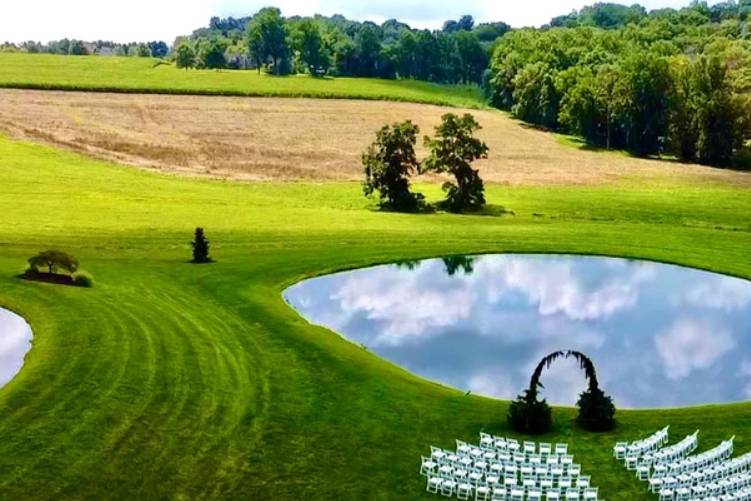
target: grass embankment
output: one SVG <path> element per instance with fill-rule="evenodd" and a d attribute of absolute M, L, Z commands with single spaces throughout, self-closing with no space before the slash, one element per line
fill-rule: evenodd
<path fill-rule="evenodd" d="M 158 60 L 146 58 L 83 56 L 63 56 L 44 54 L 0 53 L 0 88 L 11 88 L 53 90 L 99 91 L 133 93 L 184 94 L 243 96 L 341 98 L 411 102 L 473 108 L 485 108 L 485 99 L 477 86 L 442 85 L 410 80 L 394 80 L 359 78 L 329 78 L 323 79 L 300 76 L 276 77 L 249 71 L 181 70 L 170 64 L 160 64 Z"/>
<path fill-rule="evenodd" d="M 432 444 L 451 447 L 455 438 L 476 441 L 481 430 L 508 435 L 504 403 L 462 394 L 421 380 L 324 330 L 307 324 L 285 305 L 280 294 L 287 285 L 313 274 L 383 261 L 465 252 L 584 252 L 663 260 L 751 277 L 749 191 L 709 184 L 676 188 L 631 183 L 627 186 L 534 188 L 489 187 L 489 201 L 514 209 L 516 217 L 387 214 L 373 211 L 356 184 L 242 184 L 173 178 L 96 162 L 71 153 L 0 139 L 0 303 L 26 316 L 34 330 L 34 346 L 20 375 L 0 392 L 0 497 L 4 499 L 429 499 L 417 471 L 420 456 Z M 610 458 L 612 443 L 623 438 L 633 439 L 671 423 L 674 437 L 702 428 L 701 446 L 707 448 L 737 433 L 737 452 L 751 451 L 751 403 L 684 410 L 621 412 L 617 431 L 600 435 L 581 432 L 572 425 L 573 410 L 555 409 L 556 431 L 543 439 L 567 442 L 607 500 L 649 499 L 640 483 Z M 74 253 L 97 281 L 91 290 L 22 282 L 14 278 L 30 255 L 52 246 Z M 192 231 L 197 224 L 206 227 L 219 263 L 207 266 L 186 265 Z M 434 200 L 440 195 L 438 186 L 420 186 Z"/>

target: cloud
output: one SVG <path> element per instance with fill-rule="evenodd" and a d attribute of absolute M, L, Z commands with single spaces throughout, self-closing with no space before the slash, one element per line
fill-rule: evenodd
<path fill-rule="evenodd" d="M 469 379 L 467 386 L 469 390 L 476 394 L 484 396 L 492 397 L 513 398 L 513 396 L 520 392 L 520 388 L 512 382 L 508 372 L 494 372 L 485 370 L 472 375 Z"/>
<path fill-rule="evenodd" d="M 744 389 L 746 398 L 751 399 L 751 360 L 747 359 L 743 361 L 743 362 L 739 371 L 739 376 L 745 380 L 745 385 Z"/>
<path fill-rule="evenodd" d="M 575 268 L 574 262 L 568 259 L 539 261 L 511 257 L 507 259 L 487 262 L 489 267 L 500 280 L 491 290 L 491 297 L 497 300 L 510 289 L 523 292 L 530 303 L 539 305 L 539 312 L 545 316 L 563 314 L 573 320 L 591 320 L 608 317 L 620 311 L 627 310 L 635 306 L 639 299 L 639 284 L 654 278 L 654 269 L 650 266 L 640 266 L 634 270 L 627 266 L 622 273 L 610 272 L 605 281 L 584 284 Z"/>
<path fill-rule="evenodd" d="M 658 353 L 664 365 L 665 372 L 668 378 L 674 381 L 684 379 L 696 370 L 704 370 L 712 367 L 716 361 L 735 347 L 736 343 L 732 335 L 729 331 L 717 327 L 700 320 L 679 319 L 671 327 L 657 335 L 655 339 L 655 345 Z"/>
<path fill-rule="evenodd" d="M 710 275 L 702 276 L 702 281 L 686 292 L 684 298 L 685 302 L 691 305 L 698 307 L 727 311 L 739 310 L 748 307 L 751 303 L 751 282 L 731 277 Z"/>
<path fill-rule="evenodd" d="M 425 334 L 436 335 L 436 329 L 453 325 L 471 315 L 473 308 L 472 292 L 466 287 L 442 287 L 440 283 L 426 287 L 424 281 L 437 271 L 431 265 L 411 272 L 400 270 L 386 269 L 377 274 L 358 274 L 348 279 L 342 287 L 332 295 L 332 299 L 339 302 L 342 310 L 350 315 L 362 312 L 371 320 L 382 323 L 383 328 L 370 343 L 374 346 L 395 346 L 419 338 Z"/>

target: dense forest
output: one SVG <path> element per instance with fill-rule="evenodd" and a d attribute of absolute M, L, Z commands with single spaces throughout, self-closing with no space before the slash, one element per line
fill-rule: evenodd
<path fill-rule="evenodd" d="M 661 10 L 648 13 L 638 6 L 602 9 L 596 6 L 553 20 L 551 28 L 517 30 L 504 36 L 496 45 L 492 57 L 488 90 L 492 103 L 525 121 L 547 129 L 564 131 L 584 137 L 590 144 L 627 150 L 638 155 L 672 154 L 681 160 L 721 166 L 748 165 L 748 140 L 751 136 L 751 38 L 747 21 L 751 14 L 751 0 L 729 2 L 710 7 L 697 2 L 682 10 Z"/>
<path fill-rule="evenodd" d="M 63 40 L 43 44 L 29 42 L 16 46 L 6 44 L 3 49 L 64 54 L 94 54 L 170 58 L 180 68 L 249 69 L 276 74 L 306 73 L 315 76 L 352 76 L 413 79 L 442 83 L 481 84 L 492 104 L 535 126 L 581 136 L 591 145 L 627 150 L 639 156 L 671 155 L 681 160 L 720 166 L 749 166 L 751 162 L 751 0 L 732 0 L 711 5 L 699 0 L 682 9 L 647 10 L 641 6 L 598 3 L 556 18 L 541 28 L 512 29 L 503 22 L 476 24 L 471 15 L 445 22 L 439 30 L 417 30 L 393 18 L 381 24 L 353 21 L 341 16 L 283 17 L 277 8 L 265 8 L 248 18 L 211 18 L 209 25 L 175 41 L 170 49 L 164 42 L 122 44 Z"/>

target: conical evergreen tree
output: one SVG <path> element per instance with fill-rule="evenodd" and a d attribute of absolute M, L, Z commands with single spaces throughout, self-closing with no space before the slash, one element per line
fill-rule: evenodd
<path fill-rule="evenodd" d="M 212 262 L 209 252 L 210 243 L 206 238 L 203 228 L 199 227 L 195 230 L 194 242 L 191 242 L 193 249 L 193 263 L 198 263 L 200 264 Z"/>

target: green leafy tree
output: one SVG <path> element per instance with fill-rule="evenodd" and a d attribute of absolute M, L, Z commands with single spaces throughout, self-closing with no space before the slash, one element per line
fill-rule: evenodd
<path fill-rule="evenodd" d="M 194 50 L 190 44 L 186 42 L 182 42 L 176 50 L 175 57 L 175 62 L 177 67 L 186 69 L 195 67 L 196 55 Z"/>
<path fill-rule="evenodd" d="M 286 24 L 279 9 L 274 7 L 267 7 L 259 11 L 250 21 L 247 29 L 246 38 L 250 54 L 255 58 L 259 68 L 271 60 L 273 64 L 273 70 L 276 75 L 281 74 L 282 62 L 288 57 L 287 30 Z"/>
<path fill-rule="evenodd" d="M 478 38 L 474 33 L 467 31 L 461 31 L 454 36 L 457 53 L 460 63 L 458 68 L 461 74 L 460 77 L 464 83 L 480 83 L 483 72 L 488 67 L 488 56 L 486 51 L 481 44 Z"/>
<path fill-rule="evenodd" d="M 472 115 L 466 114 L 460 117 L 452 113 L 443 115 L 441 124 L 436 127 L 436 138 L 424 137 L 425 146 L 430 150 L 430 156 L 423 162 L 421 169 L 426 172 L 447 173 L 455 177 L 455 183 L 448 182 L 443 185 L 443 189 L 447 196 L 447 204 L 450 210 L 458 212 L 465 210 L 479 209 L 485 205 L 484 190 L 484 185 L 478 171 L 472 168 L 472 163 L 477 159 L 487 158 L 488 148 L 484 142 L 474 136 L 475 132 L 481 128 Z"/>
<path fill-rule="evenodd" d="M 72 274 L 78 270 L 79 264 L 76 258 L 64 252 L 55 250 L 49 250 L 40 253 L 28 260 L 29 267 L 32 272 L 38 272 L 40 268 L 45 268 L 49 274 L 56 274 L 60 268 Z"/>
<path fill-rule="evenodd" d="M 304 20 L 296 25 L 292 38 L 294 51 L 298 54 L 301 62 L 304 66 L 306 70 L 310 70 L 311 74 L 316 75 L 320 71 L 326 72 L 330 66 L 330 57 L 325 48 L 318 24 L 311 20 Z"/>
<path fill-rule="evenodd" d="M 382 46 L 382 30 L 372 22 L 365 22 L 361 27 L 357 33 L 354 40 L 357 63 L 358 75 L 370 77 L 376 76 L 379 70 L 379 62 Z"/>
<path fill-rule="evenodd" d="M 423 202 L 423 195 L 410 192 L 409 178 L 419 167 L 414 148 L 419 128 L 410 121 L 404 123 L 384 126 L 377 134 L 376 140 L 362 156 L 362 162 L 364 167 L 365 179 L 363 187 L 365 195 L 370 196 L 377 192 L 382 206 L 393 210 L 406 211 L 411 211 L 419 209 Z"/>
<path fill-rule="evenodd" d="M 512 111 L 516 116 L 525 121 L 551 129 L 556 129 L 558 121 L 558 112 L 560 101 L 555 85 L 555 72 L 550 66 L 544 63 L 535 63 L 526 66 L 523 70 L 518 73 L 514 81 L 514 104 Z"/>
<path fill-rule="evenodd" d="M 199 45 L 197 57 L 203 68 L 212 69 L 218 69 L 225 68 L 227 63 L 226 57 L 227 45 L 227 40 L 216 37 L 209 40 L 204 40 Z"/>
<path fill-rule="evenodd" d="M 625 133 L 625 144 L 630 151 L 638 155 L 648 155 L 660 153 L 660 138 L 667 137 L 668 125 L 668 98 L 671 85 L 667 61 L 653 54 L 638 51 L 627 56 L 622 65 L 623 71 L 617 91 L 625 102 L 621 115 L 621 119 Z"/>
<path fill-rule="evenodd" d="M 68 45 L 68 55 L 88 55 L 89 51 L 83 41 L 77 40 L 71 40 Z"/>
<path fill-rule="evenodd" d="M 146 43 L 139 43 L 136 48 L 136 56 L 139 57 L 151 57 L 151 51 Z"/>
<path fill-rule="evenodd" d="M 152 41 L 147 44 L 152 57 L 159 58 L 164 58 L 168 55 L 169 51 L 169 46 L 163 41 Z"/>
<path fill-rule="evenodd" d="M 697 124 L 696 158 L 699 162 L 710 165 L 729 166 L 732 162 L 736 150 L 742 147 L 746 138 L 743 131 L 744 110 L 740 102 L 741 98 L 733 96 L 731 85 L 727 74 L 727 67 L 720 59 L 703 57 L 694 64 L 695 109 L 694 114 Z"/>
<path fill-rule="evenodd" d="M 193 258 L 192 262 L 198 264 L 204 264 L 212 262 L 212 258 L 210 256 L 210 243 L 205 236 L 204 229 L 198 226 L 195 231 L 194 241 L 191 241 Z"/>

